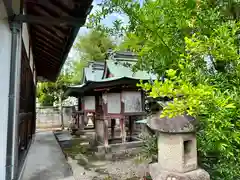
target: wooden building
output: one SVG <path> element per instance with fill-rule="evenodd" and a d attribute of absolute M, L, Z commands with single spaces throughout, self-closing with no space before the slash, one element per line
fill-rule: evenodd
<path fill-rule="evenodd" d="M 93 100 L 95 101 L 95 96 L 81 96 L 78 94 L 74 94 L 74 90 L 85 86 L 88 82 L 97 81 L 101 80 L 104 69 L 104 62 L 90 62 L 88 65 L 88 67 L 85 67 L 83 71 L 83 76 L 81 81 L 78 82 L 82 83 L 81 85 L 73 86 L 69 87 L 69 88 L 73 94 L 71 96 L 77 97 L 78 99 L 78 108 L 76 112 L 75 112 L 73 116 L 75 120 L 75 122 L 72 122 L 76 124 L 76 126 L 74 126 L 79 128 L 77 129 L 83 130 L 88 122 L 89 117 L 87 116 L 90 114 L 94 114 L 95 112 L 95 102 L 93 102 Z"/>
<path fill-rule="evenodd" d="M 66 1 L 62 0 L 0 0 L 0 70 L 1 93 L 0 98 L 0 116 L 1 114 L 0 139 L 0 180 L 18 179 L 21 174 L 28 151 L 35 134 L 36 118 L 35 108 L 36 100 L 36 86 L 38 81 L 55 81 L 57 78 L 66 59 L 80 27 L 84 24 L 87 16 L 91 10 L 92 6 L 92 0 L 70 0 Z"/>
<path fill-rule="evenodd" d="M 98 142 L 103 143 L 106 147 L 116 138 L 115 133 L 116 120 L 120 120 L 120 136 L 123 143 L 127 140 L 131 141 L 132 136 L 134 132 L 135 121 L 137 117 L 141 117 L 145 115 L 144 104 L 144 93 L 137 86 L 140 80 L 147 81 L 156 77 L 143 71 L 140 71 L 133 73 L 131 69 L 136 62 L 136 56 L 131 53 L 118 52 L 116 53 L 111 53 L 104 64 L 104 69 L 102 73 L 102 78 L 99 80 L 86 80 L 82 85 L 71 87 L 70 86 L 64 95 L 79 97 L 82 99 L 82 109 L 84 113 L 91 111 L 94 114 L 96 138 Z"/>

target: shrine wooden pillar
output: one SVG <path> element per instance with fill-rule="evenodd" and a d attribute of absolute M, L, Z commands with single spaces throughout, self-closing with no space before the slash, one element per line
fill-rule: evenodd
<path fill-rule="evenodd" d="M 83 120 L 83 113 L 84 115 L 83 111 L 77 111 L 76 114 L 76 118 L 75 116 L 76 120 L 77 127 L 79 130 L 83 130 L 84 128 L 84 124 L 82 118 Z"/>
<path fill-rule="evenodd" d="M 108 142 L 108 119 L 104 119 L 103 124 L 104 122 L 104 146 L 107 147 L 108 147 L 109 143 Z"/>
<path fill-rule="evenodd" d="M 125 120 L 126 119 L 122 118 L 120 120 L 120 127 L 121 133 L 122 143 L 125 143 L 126 141 L 126 135 L 125 124 Z"/>
<path fill-rule="evenodd" d="M 77 122 L 77 128 L 79 129 L 80 128 L 80 124 L 79 124 L 81 116 L 80 113 L 78 113 L 76 114 L 77 118 L 76 122 L 77 120 L 76 124 Z"/>
<path fill-rule="evenodd" d="M 78 111 L 81 111 L 82 109 L 82 101 L 81 97 L 78 97 Z"/>
<path fill-rule="evenodd" d="M 116 123 L 116 119 L 111 119 L 111 138 L 114 138 L 115 136 L 115 129 Z"/>
<path fill-rule="evenodd" d="M 79 130 L 80 128 L 81 116 L 82 116 L 80 112 L 82 109 L 82 102 L 81 97 L 78 97 L 77 113 L 76 116 L 77 120 L 76 118 L 77 123 L 76 121 L 77 127 Z"/>
<path fill-rule="evenodd" d="M 132 139 L 132 138 L 134 127 L 134 120 L 132 116 L 129 116 L 129 137 L 131 141 Z"/>
<path fill-rule="evenodd" d="M 100 94 L 95 96 L 96 100 L 96 110 L 94 123 L 95 131 L 95 138 L 98 143 L 102 144 L 103 143 L 104 145 L 104 140 L 106 135 L 104 134 L 105 132 L 105 125 L 104 118 L 105 120 L 104 115 L 105 117 L 104 112 L 104 107 L 102 105 L 102 99 Z"/>
<path fill-rule="evenodd" d="M 143 114 L 143 102 L 142 100 L 143 96 L 142 92 L 134 90 L 130 91 L 130 90 L 126 91 L 120 90 L 120 91 L 116 89 L 115 90 L 103 92 L 102 97 L 103 102 L 104 126 L 104 142 L 105 146 L 108 146 L 108 137 L 109 139 L 108 130 L 108 122 L 109 120 L 119 118 L 120 120 L 120 126 L 122 143 L 126 142 L 127 135 L 126 130 L 125 124 L 129 119 L 129 128 L 130 136 L 131 138 L 133 134 L 134 120 L 131 116 L 135 116 L 139 114 Z M 114 138 L 114 130 L 115 124 L 112 120 L 111 125 L 111 137 Z"/>

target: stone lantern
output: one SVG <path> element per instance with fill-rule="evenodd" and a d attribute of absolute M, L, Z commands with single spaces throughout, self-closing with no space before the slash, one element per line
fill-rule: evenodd
<path fill-rule="evenodd" d="M 152 129 L 158 132 L 158 162 L 153 164 L 149 164 L 150 174 L 154 180 L 192 180 L 190 179 L 199 180 L 210 180 L 209 174 L 205 170 L 198 168 L 197 157 L 197 151 L 195 127 L 196 120 L 189 116 L 185 115 L 183 116 L 178 116 L 174 118 L 159 118 L 159 116 L 150 120 L 149 125 Z"/>

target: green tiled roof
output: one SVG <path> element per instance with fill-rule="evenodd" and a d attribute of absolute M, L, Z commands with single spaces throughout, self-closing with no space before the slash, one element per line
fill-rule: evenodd
<path fill-rule="evenodd" d="M 107 60 L 106 63 L 107 67 L 111 73 L 115 77 L 123 77 L 123 76 L 127 77 L 142 80 L 140 79 L 147 80 L 152 79 L 156 79 L 156 76 L 145 71 L 138 71 L 134 73 L 131 68 L 136 62 L 134 61 L 128 61 L 120 60 L 122 61 L 112 60 Z"/>
<path fill-rule="evenodd" d="M 85 82 L 81 85 L 69 87 L 68 88 L 65 92 L 66 97 L 67 96 L 77 96 L 84 93 L 88 92 L 95 88 L 113 86 L 118 85 L 122 83 L 126 84 L 126 80 L 128 85 L 129 84 L 136 84 L 140 80 L 147 81 L 151 79 L 153 80 L 158 78 L 156 76 L 145 71 L 138 71 L 134 73 L 132 70 L 132 66 L 136 64 L 137 60 L 131 55 L 131 56 L 127 53 L 123 53 L 124 57 L 120 56 L 121 54 L 117 56 L 111 57 L 110 57 L 108 61 L 107 59 L 105 64 L 107 69 L 108 69 L 113 76 L 113 77 L 101 79 L 102 78 L 101 73 L 96 74 L 96 76 L 92 76 L 93 72 L 92 71 L 88 73 L 87 71 L 85 72 L 85 76 L 87 77 Z M 125 57 L 128 55 L 130 57 Z"/>
<path fill-rule="evenodd" d="M 88 92 L 95 88 L 106 87 L 111 86 L 115 86 L 121 84 L 125 80 L 124 84 L 126 84 L 126 83 L 126 79 L 128 83 L 127 84 L 135 84 L 140 81 L 139 80 L 138 78 L 132 77 L 120 76 L 122 77 L 114 77 L 103 79 L 96 81 L 88 81 L 81 85 L 73 86 L 68 87 L 64 94 L 66 96 L 75 96 L 83 93 Z M 143 81 L 147 81 L 149 79 L 142 79 Z"/>
<path fill-rule="evenodd" d="M 84 72 L 82 84 L 83 83 L 86 81 L 91 81 L 98 80 L 102 79 L 104 68 L 104 62 L 93 62 L 89 63 L 89 66 L 84 68 Z"/>
<path fill-rule="evenodd" d="M 140 80 L 149 80 L 149 78 L 141 78 L 139 79 L 138 77 L 126 76 L 116 76 L 112 77 L 99 80 L 93 81 L 90 82 L 106 82 L 113 81 L 125 78 L 127 79 Z"/>

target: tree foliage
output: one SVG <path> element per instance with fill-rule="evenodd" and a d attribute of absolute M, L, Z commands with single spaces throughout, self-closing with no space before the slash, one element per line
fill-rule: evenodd
<path fill-rule="evenodd" d="M 108 34 L 103 30 L 101 30 L 93 29 L 85 35 L 79 36 L 75 45 L 74 44 L 74 49 L 77 51 L 80 58 L 75 61 L 74 62 L 74 80 L 79 82 L 81 80 L 83 72 L 83 68 L 87 66 L 90 61 L 104 61 L 106 57 L 108 49 L 112 49 L 116 47 L 115 46 L 114 42 Z"/>
<path fill-rule="evenodd" d="M 43 106 L 52 106 L 55 102 L 59 102 L 61 97 L 63 99 L 64 99 L 63 94 L 67 87 L 72 84 L 72 76 L 69 74 L 61 74 L 58 78 L 56 82 L 43 82 L 38 84 L 37 91 L 37 97 L 39 101 L 39 103 Z"/>
<path fill-rule="evenodd" d="M 99 11 L 94 18 L 99 19 L 103 18 L 107 13 L 117 12 L 126 13 L 129 17 L 130 22 L 126 32 L 126 38 L 123 44 L 124 47 L 130 48 L 139 55 L 139 59 L 136 68 L 151 71 L 159 75 L 165 77 L 164 81 L 160 80 L 156 80 L 153 84 L 147 83 L 139 85 L 144 89 L 153 97 L 169 96 L 174 100 L 163 108 L 163 116 L 174 116 L 186 113 L 195 117 L 200 121 L 198 133 L 198 146 L 200 165 L 204 167 L 211 175 L 211 179 L 218 180 L 223 179 L 227 180 L 240 179 L 240 107 L 240 80 L 239 41 L 238 37 L 240 25 L 239 21 L 239 4 L 237 1 L 213 0 L 170 0 L 166 1 L 158 0 L 146 0 L 142 6 L 138 1 L 122 0 L 104 0 L 103 5 L 102 15 Z"/>

